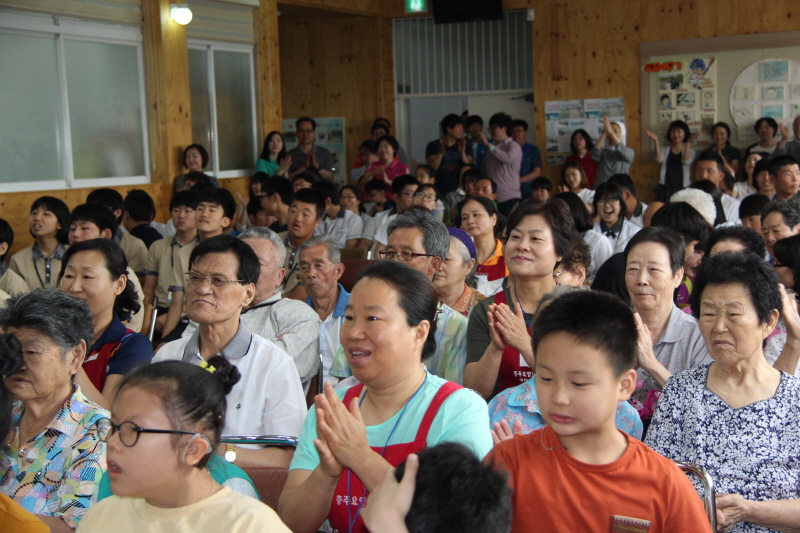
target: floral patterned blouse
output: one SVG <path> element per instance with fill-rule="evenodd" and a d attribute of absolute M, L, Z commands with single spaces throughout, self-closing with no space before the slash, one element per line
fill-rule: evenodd
<path fill-rule="evenodd" d="M 775 396 L 736 409 L 732 408 L 706 386 L 710 364 L 704 364 L 673 375 L 666 383 L 644 442 L 660 454 L 677 461 L 690 461 L 705 467 L 714 481 L 716 494 L 738 494 L 746 499 L 756 501 L 788 500 L 800 497 L 800 379 L 783 372 Z M 743 522 L 733 526 L 729 531 L 735 533 L 771 532 L 771 529 Z"/>
<path fill-rule="evenodd" d="M 490 428 L 493 428 L 495 423 L 505 419 L 511 427 L 519 419 L 522 423 L 523 433 L 527 434 L 546 425 L 545 421 L 540 413 L 536 391 L 535 376 L 519 385 L 505 390 L 494 397 L 489 403 Z M 637 439 L 642 439 L 643 425 L 637 412 L 626 400 L 618 403 L 615 420 L 617 428 Z"/>

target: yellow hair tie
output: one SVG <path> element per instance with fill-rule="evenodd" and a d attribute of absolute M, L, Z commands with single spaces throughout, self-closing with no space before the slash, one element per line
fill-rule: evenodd
<path fill-rule="evenodd" d="M 213 374 L 216 370 L 216 369 L 213 365 L 209 365 L 207 361 L 203 361 L 198 365 L 202 368 Z"/>

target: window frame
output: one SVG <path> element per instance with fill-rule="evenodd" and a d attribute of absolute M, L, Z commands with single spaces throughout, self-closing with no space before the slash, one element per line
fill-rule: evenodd
<path fill-rule="evenodd" d="M 4 192 L 16 192 L 108 187 L 145 184 L 151 183 L 150 147 L 148 134 L 147 99 L 142 31 L 140 27 L 109 23 L 100 23 L 59 16 L 9 12 L 0 10 L 0 33 L 4 34 L 53 39 L 55 44 L 58 92 L 58 113 L 57 124 L 58 138 L 56 149 L 63 176 L 63 180 L 0 182 L 0 186 Z M 64 46 L 66 40 L 135 46 L 139 81 L 139 98 L 144 166 L 145 174 L 136 176 L 106 177 L 79 179 L 74 176 L 71 127 L 69 114 L 67 76 Z"/>
<path fill-rule="evenodd" d="M 219 179 L 237 178 L 251 174 L 259 154 L 258 126 L 257 121 L 257 102 L 255 82 L 255 48 L 253 44 L 237 43 L 199 39 L 187 39 L 187 50 L 201 50 L 206 53 L 207 85 L 209 104 L 209 115 L 211 146 L 209 150 L 211 161 L 210 173 Z M 252 165 L 248 168 L 221 171 L 219 167 L 219 151 L 217 117 L 214 57 L 214 51 L 227 51 L 247 54 L 250 67 L 251 124 L 253 136 L 253 149 L 254 159 Z"/>

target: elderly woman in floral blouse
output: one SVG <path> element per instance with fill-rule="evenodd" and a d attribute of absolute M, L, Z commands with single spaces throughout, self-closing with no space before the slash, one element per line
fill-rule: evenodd
<path fill-rule="evenodd" d="M 73 378 L 83 363 L 87 347 L 93 338 L 92 315 L 87 304 L 57 289 L 39 289 L 8 300 L 0 312 L 0 329 L 16 335 L 22 346 L 25 364 L 20 370 L 6 379 L 6 385 L 18 402 L 13 411 L 11 441 L 0 449 L 0 491 L 46 523 L 52 532 L 73 531 L 94 499 L 97 487 L 106 468 L 105 445 L 98 439 L 97 420 L 109 417 L 109 413 L 84 397 Z"/>
<path fill-rule="evenodd" d="M 775 327 L 783 302 L 777 276 L 763 259 L 747 251 L 721 253 L 706 260 L 698 272 L 691 297 L 691 305 L 713 362 L 695 367 L 672 376 L 666 383 L 645 441 L 655 451 L 674 460 L 694 462 L 705 467 L 715 482 L 719 531 L 746 532 L 795 531 L 800 521 L 800 379 L 771 367 L 764 357 L 763 342 Z M 798 313 L 794 305 L 789 312 Z"/>

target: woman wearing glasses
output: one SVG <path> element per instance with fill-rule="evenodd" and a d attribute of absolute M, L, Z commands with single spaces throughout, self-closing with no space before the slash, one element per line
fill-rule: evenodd
<path fill-rule="evenodd" d="M 464 372 L 464 385 L 474 390 L 487 399 L 491 399 L 501 391 L 519 385 L 532 377 L 534 368 L 530 331 L 532 321 L 542 297 L 556 287 L 555 272 L 572 248 L 572 244 L 577 235 L 569 210 L 564 202 L 556 201 L 545 203 L 532 198 L 521 203 L 509 216 L 503 252 L 513 282 L 504 283 L 506 289 L 478 303 L 470 315 L 467 336 L 467 362 Z"/>
<path fill-rule="evenodd" d="M 11 440 L 0 451 L 0 491 L 47 524 L 52 532 L 70 532 L 76 527 L 94 499 L 100 479 L 106 468 L 106 447 L 99 439 L 96 425 L 98 420 L 109 417 L 108 411 L 88 400 L 74 380 L 82 364 L 93 335 L 92 314 L 87 304 L 57 289 L 40 289 L 8 300 L 0 312 L 0 329 L 15 335 L 20 341 L 24 356 L 24 365 L 4 381 L 17 403 L 12 414 Z M 2 434 L 0 441 L 4 441 L 8 434 Z"/>
<path fill-rule="evenodd" d="M 93 334 L 85 360 L 75 379 L 88 399 L 109 409 L 116 394 L 116 390 L 124 375 L 136 367 L 149 363 L 153 356 L 152 345 L 146 336 L 128 329 L 122 322 L 139 310 L 140 303 L 133 285 L 127 278 L 128 266 L 126 257 L 122 249 L 111 239 L 98 238 L 76 243 L 65 252 L 59 277 L 61 290 L 87 303 L 93 315 Z"/>
<path fill-rule="evenodd" d="M 384 477 L 387 467 L 399 465 L 410 454 L 443 441 L 463 443 L 481 459 L 492 446 L 486 404 L 475 393 L 429 373 L 423 363 L 435 354 L 438 304 L 435 291 L 426 276 L 406 263 L 398 261 L 376 261 L 365 269 L 352 291 L 341 332 L 342 343 L 353 375 L 361 384 L 335 392 L 329 383 L 325 385 L 325 393 L 317 396 L 303 428 L 279 506 L 280 516 L 295 533 L 315 533 L 327 518 L 335 531 L 364 533 L 366 529 L 360 514 L 369 494 Z"/>
<path fill-rule="evenodd" d="M 619 253 L 623 251 L 627 243 L 641 228 L 626 219 L 623 208 L 625 206 L 621 188 L 614 183 L 604 183 L 596 188 L 593 203 L 594 211 L 601 218 L 594 224 L 594 230 L 606 237 L 613 249 L 613 253 Z"/>
<path fill-rule="evenodd" d="M 110 418 L 98 422 L 100 438 L 107 444 L 108 474 L 113 495 L 94 505 L 82 521 L 79 531 L 91 533 L 113 530 L 119 533 L 149 531 L 191 532 L 213 530 L 240 533 L 262 531 L 289 533 L 274 511 L 256 499 L 242 495 L 219 483 L 208 468 L 225 424 L 226 397 L 240 378 L 238 370 L 223 356 L 213 356 L 201 367 L 173 360 L 140 368 L 127 376 L 121 384 Z"/>
<path fill-rule="evenodd" d="M 250 332 L 240 319 L 242 309 L 253 299 L 260 270 L 258 258 L 252 248 L 245 242 L 229 235 L 219 235 L 204 240 L 193 249 L 190 257 L 185 289 L 189 318 L 199 324 L 193 334 L 166 344 L 155 355 L 153 362 L 176 360 L 202 365 L 215 355 L 222 354 L 238 369 L 242 377 L 226 397 L 232 407 L 224 427 L 225 435 L 298 435 L 307 410 L 299 375 L 291 357 L 273 343 Z M 293 450 L 275 447 L 229 446 L 218 449 L 231 462 L 239 466 L 288 466 Z"/>

